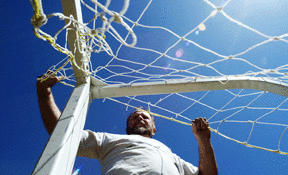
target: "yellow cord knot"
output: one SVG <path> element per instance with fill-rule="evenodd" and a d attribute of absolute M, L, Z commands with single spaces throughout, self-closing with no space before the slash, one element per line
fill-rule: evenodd
<path fill-rule="evenodd" d="M 48 20 L 47 19 L 47 18 L 45 14 L 39 15 L 35 15 L 37 14 L 33 15 L 32 20 L 31 18 L 31 22 L 34 28 L 38 28 L 41 27 L 41 26 L 46 24 Z"/>

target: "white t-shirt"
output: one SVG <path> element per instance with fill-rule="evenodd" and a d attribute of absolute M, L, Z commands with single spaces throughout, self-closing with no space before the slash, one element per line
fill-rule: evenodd
<path fill-rule="evenodd" d="M 109 175 L 128 175 L 135 174 L 164 175 L 182 175 L 186 174 L 193 175 L 198 175 L 198 168 L 183 160 L 178 156 L 176 154 L 172 153 L 170 149 L 162 143 L 154 139 L 145 137 L 138 135 L 124 135 L 105 133 L 96 133 L 88 130 L 83 132 L 83 133 L 78 152 L 78 156 L 80 156 L 98 159 L 100 161 L 102 174 Z"/>

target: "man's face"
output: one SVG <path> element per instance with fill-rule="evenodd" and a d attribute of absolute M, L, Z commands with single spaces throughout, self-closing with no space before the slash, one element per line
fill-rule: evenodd
<path fill-rule="evenodd" d="M 154 119 L 152 118 L 150 114 L 144 111 L 140 111 L 136 110 L 128 119 L 127 126 L 127 134 L 135 134 L 144 136 L 149 137 L 151 137 L 155 135 L 156 130 L 154 122 Z"/>

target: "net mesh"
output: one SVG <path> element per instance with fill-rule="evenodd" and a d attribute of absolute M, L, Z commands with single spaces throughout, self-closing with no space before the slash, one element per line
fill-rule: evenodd
<path fill-rule="evenodd" d="M 68 56 L 48 70 L 67 77 L 63 83 L 72 86 L 76 83 L 71 65 L 76 64 L 73 52 L 69 51 L 66 30 L 76 30 L 79 36 L 77 40 L 85 42 L 87 47 L 84 51 L 90 56 L 90 70 L 88 74 L 108 84 L 132 84 L 138 82 L 145 82 L 164 81 L 168 79 L 185 79 L 203 77 L 219 76 L 223 77 L 233 75 L 259 77 L 267 77 L 280 82 L 287 83 L 288 73 L 286 64 L 288 35 L 284 19 L 288 17 L 284 10 L 288 3 L 275 1 L 255 2 L 230 0 L 224 1 L 189 1 L 182 4 L 167 2 L 145 1 L 141 2 L 125 0 L 117 3 L 109 0 L 105 1 L 81 1 L 84 22 L 80 23 L 71 16 L 65 16 L 61 13 L 51 13 L 43 20 L 42 10 L 39 10 L 39 4 L 36 0 L 32 2 L 35 12 L 32 22 L 36 36 L 47 41 L 57 50 Z M 288 108 L 287 97 L 267 92 L 247 89 L 234 89 L 232 90 L 224 90 L 199 92 L 164 94 L 145 96 L 133 96 L 117 98 L 106 98 L 124 105 L 127 108 L 147 107 L 153 115 L 189 125 L 194 118 L 204 115 L 209 121 L 211 130 L 226 138 L 250 147 L 262 149 L 283 154 L 288 154 L 287 144 L 288 140 L 287 128 L 288 124 L 287 112 Z M 274 6 L 274 11 L 265 11 L 269 6 Z M 64 19 L 70 21 L 64 25 Z M 264 138 L 271 138 L 268 143 Z M 60 22 L 55 20 L 52 18 L 58 18 Z M 76 65 L 80 69 L 81 65 Z"/>

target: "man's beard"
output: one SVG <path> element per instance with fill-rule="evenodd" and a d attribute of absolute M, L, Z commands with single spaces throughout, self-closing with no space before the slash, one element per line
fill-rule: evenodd
<path fill-rule="evenodd" d="M 140 135 L 149 135 L 147 136 L 152 137 L 152 133 L 150 129 L 149 131 L 149 128 L 147 128 L 140 126 L 141 127 L 127 128 L 127 134 L 129 135 L 133 134 Z"/>

